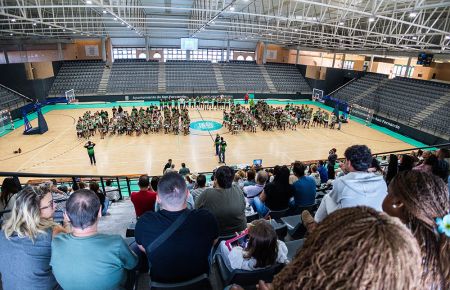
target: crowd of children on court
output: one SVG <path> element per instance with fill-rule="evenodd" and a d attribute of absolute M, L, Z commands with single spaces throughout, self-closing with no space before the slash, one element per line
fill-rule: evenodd
<path fill-rule="evenodd" d="M 223 124 L 234 134 L 241 130 L 244 131 L 255 132 L 258 125 L 264 131 L 271 131 L 275 129 L 282 130 L 290 129 L 295 131 L 299 125 L 304 128 L 317 127 L 321 127 L 334 129 L 337 123 L 339 131 L 341 127 L 341 121 L 334 113 L 330 113 L 319 108 L 316 112 L 312 107 L 305 105 L 300 106 L 287 103 L 284 108 L 279 106 L 273 106 L 264 101 L 259 101 L 255 103 L 252 99 L 248 108 L 239 104 L 231 104 L 230 111 L 224 110 L 223 115 Z"/>

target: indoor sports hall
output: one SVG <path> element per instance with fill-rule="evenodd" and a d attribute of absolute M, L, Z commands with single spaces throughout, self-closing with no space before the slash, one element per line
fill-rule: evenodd
<path fill-rule="evenodd" d="M 18 1 L 4 0 L 0 12 L 0 290 L 47 289 L 89 290 L 142 289 L 202 290 L 279 289 L 450 289 L 450 6 L 447 0 L 394 1 L 390 0 L 347 1 L 265 0 L 102 0 Z"/>

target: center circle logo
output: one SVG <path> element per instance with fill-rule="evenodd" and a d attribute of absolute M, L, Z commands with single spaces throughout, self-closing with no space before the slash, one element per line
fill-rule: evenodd
<path fill-rule="evenodd" d="M 207 120 L 208 121 L 197 121 L 191 122 L 190 127 L 190 128 L 194 130 L 205 131 L 213 131 L 218 130 L 222 128 L 222 124 L 219 123 L 219 122 Z"/>

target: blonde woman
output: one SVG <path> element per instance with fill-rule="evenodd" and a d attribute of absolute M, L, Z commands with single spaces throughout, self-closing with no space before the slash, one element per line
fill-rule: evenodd
<path fill-rule="evenodd" d="M 59 287 L 54 277 L 50 266 L 51 250 L 51 243 L 53 235 L 61 232 L 62 228 L 54 223 L 52 219 L 54 214 L 55 206 L 49 187 L 36 187 L 28 186 L 19 192 L 13 206 L 10 218 L 5 221 L 0 232 L 0 270 L 2 277 L 3 289 L 7 290 L 32 289 L 58 289 Z"/>

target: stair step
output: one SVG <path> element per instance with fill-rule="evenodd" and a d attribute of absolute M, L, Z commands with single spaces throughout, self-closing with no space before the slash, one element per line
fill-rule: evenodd
<path fill-rule="evenodd" d="M 272 80 L 271 80 L 270 76 L 267 71 L 264 65 L 258 65 L 263 76 L 265 80 L 270 92 L 277 92 L 277 90 L 274 85 Z"/>

